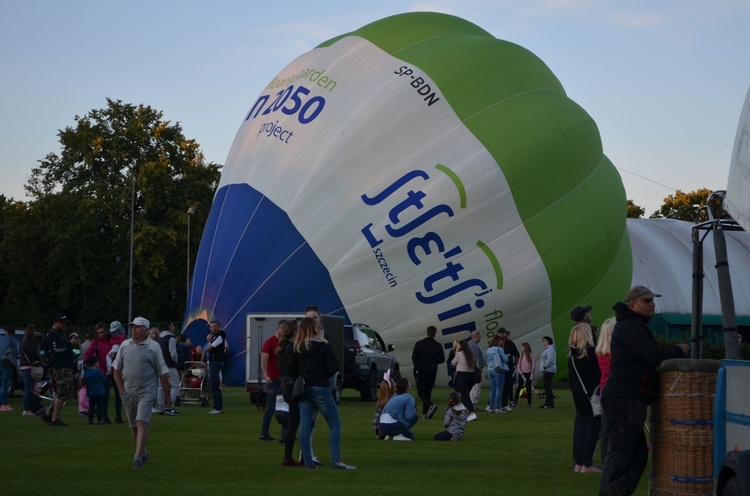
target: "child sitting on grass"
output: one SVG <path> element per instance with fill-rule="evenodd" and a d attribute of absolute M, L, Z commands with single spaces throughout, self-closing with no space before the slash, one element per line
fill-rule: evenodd
<path fill-rule="evenodd" d="M 449 394 L 448 400 L 449 406 L 445 409 L 444 426 L 447 430 L 435 434 L 434 439 L 440 441 L 459 441 L 462 439 L 467 421 L 468 414 L 467 410 L 461 401 L 461 396 L 459 392 L 454 391 Z"/>

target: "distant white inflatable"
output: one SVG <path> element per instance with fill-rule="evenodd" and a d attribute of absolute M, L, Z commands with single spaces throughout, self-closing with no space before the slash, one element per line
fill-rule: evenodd
<path fill-rule="evenodd" d="M 724 204 L 726 210 L 746 231 L 750 232 L 750 87 L 746 96 L 738 126 L 731 160 L 726 198 Z"/>

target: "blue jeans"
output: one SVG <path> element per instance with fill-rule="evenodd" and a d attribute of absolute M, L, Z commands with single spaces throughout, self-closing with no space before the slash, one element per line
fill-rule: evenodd
<path fill-rule="evenodd" d="M 24 384 L 23 399 L 22 403 L 23 407 L 23 411 L 31 411 L 31 398 L 33 391 L 34 382 L 31 376 L 31 369 L 23 369 L 22 372 Z"/>
<path fill-rule="evenodd" d="M 209 387 L 213 398 L 214 408 L 216 410 L 223 410 L 223 398 L 221 388 L 221 374 L 223 363 L 221 362 L 209 362 Z"/>
<path fill-rule="evenodd" d="M 304 460 L 308 466 L 312 466 L 312 454 L 311 437 L 314 408 L 316 406 L 325 419 L 330 429 L 329 440 L 329 448 L 332 464 L 341 463 L 340 442 L 342 426 L 337 408 L 330 387 L 319 387 L 306 385 L 304 391 L 304 398 L 299 401 L 300 419 L 300 442 Z"/>
<path fill-rule="evenodd" d="M 10 386 L 13 368 L 10 366 L 0 365 L 0 406 L 7 405 L 8 390 Z"/>
<path fill-rule="evenodd" d="M 418 418 L 416 416 L 408 421 L 408 426 L 404 426 L 401 422 L 389 423 L 380 423 L 380 429 L 382 433 L 388 436 L 404 435 L 406 438 L 413 439 L 415 435 L 410 429 L 418 422 Z"/>
<path fill-rule="evenodd" d="M 501 408 L 502 396 L 505 380 L 506 373 L 503 371 L 498 372 L 491 368 L 489 372 L 490 384 L 490 392 L 488 405 L 491 410 L 498 410 Z"/>
<path fill-rule="evenodd" d="M 266 394 L 266 406 L 262 420 L 261 435 L 264 436 L 269 436 L 270 425 L 275 412 L 276 396 L 281 393 L 281 385 L 280 380 L 273 379 L 265 386 Z"/>

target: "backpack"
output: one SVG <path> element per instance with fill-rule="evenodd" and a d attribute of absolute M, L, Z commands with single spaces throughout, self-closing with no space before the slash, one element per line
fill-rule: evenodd
<path fill-rule="evenodd" d="M 53 332 L 59 336 L 58 332 L 54 330 L 50 330 L 44 338 L 40 344 L 38 350 L 39 360 L 43 367 L 49 367 L 54 359 L 56 354 L 52 341 L 56 337 L 51 335 Z"/>
<path fill-rule="evenodd" d="M 8 343 L 6 349 L 3 351 L 1 359 L 4 365 L 9 366 L 13 366 L 16 364 L 16 360 L 14 348 L 14 344 L 15 340 L 14 340 L 13 336 L 8 335 Z"/>

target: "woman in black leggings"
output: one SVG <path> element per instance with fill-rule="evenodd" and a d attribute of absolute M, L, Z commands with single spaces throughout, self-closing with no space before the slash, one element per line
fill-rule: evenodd
<path fill-rule="evenodd" d="M 473 355 L 466 340 L 459 341 L 454 341 L 454 347 L 456 350 L 455 356 L 451 362 L 456 371 L 454 390 L 460 393 L 464 404 L 469 414 L 467 421 L 471 421 L 476 419 L 475 407 L 470 398 L 470 392 L 475 383 L 475 367 Z"/>

